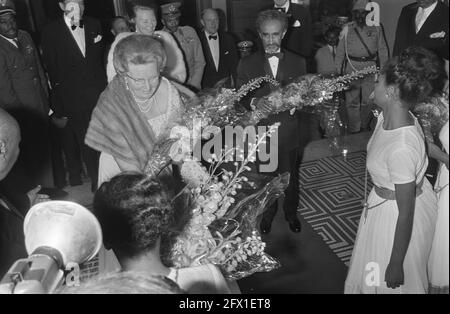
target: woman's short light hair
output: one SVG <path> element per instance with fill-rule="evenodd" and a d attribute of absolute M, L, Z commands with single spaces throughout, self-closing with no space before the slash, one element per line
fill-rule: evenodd
<path fill-rule="evenodd" d="M 138 34 L 133 34 L 119 41 L 114 51 L 113 61 L 117 74 L 123 75 L 129 71 L 129 64 L 140 65 L 156 62 L 159 69 L 162 70 L 165 68 L 167 59 L 166 53 L 162 43 L 157 37 L 148 35 Z"/>

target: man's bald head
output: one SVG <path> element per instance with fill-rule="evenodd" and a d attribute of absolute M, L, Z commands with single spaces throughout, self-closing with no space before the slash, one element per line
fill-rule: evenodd
<path fill-rule="evenodd" d="M 20 134 L 20 129 L 18 124 L 7 112 L 0 108 L 0 180 L 3 180 L 8 174 L 14 165 L 17 160 L 19 153 L 19 145 L 21 137 Z"/>

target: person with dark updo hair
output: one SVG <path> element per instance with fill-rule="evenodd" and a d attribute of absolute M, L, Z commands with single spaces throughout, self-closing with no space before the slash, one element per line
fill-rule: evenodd
<path fill-rule="evenodd" d="M 367 200 L 360 224 L 345 288 L 345 293 L 400 293 L 423 294 L 428 292 L 427 265 L 435 228 L 437 212 L 437 200 L 433 188 L 425 176 L 428 160 L 424 134 L 418 121 L 411 112 L 415 105 L 433 96 L 442 89 L 445 77 L 435 60 L 433 54 L 421 48 L 412 48 L 406 50 L 399 58 L 389 62 L 384 68 L 375 87 L 375 102 L 382 110 L 374 133 L 368 145 L 367 168 L 375 185 Z"/>
<path fill-rule="evenodd" d="M 208 294 L 229 294 L 234 287 L 227 282 L 218 268 L 212 265 L 206 265 L 181 269 L 168 268 L 163 262 L 161 256 L 161 240 L 163 236 L 167 235 L 174 222 L 174 208 L 172 204 L 173 197 L 165 185 L 142 174 L 136 173 L 125 173 L 115 177 L 109 182 L 103 184 L 95 195 L 94 202 L 94 213 L 102 226 L 104 244 L 107 249 L 112 249 L 118 258 L 122 271 L 128 271 L 146 273 L 153 275 L 165 276 L 177 283 L 181 288 L 189 293 Z"/>

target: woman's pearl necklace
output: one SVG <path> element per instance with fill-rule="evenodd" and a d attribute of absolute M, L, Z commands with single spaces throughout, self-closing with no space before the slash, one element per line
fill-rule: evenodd
<path fill-rule="evenodd" d="M 126 80 L 125 79 L 127 90 L 129 90 L 133 98 L 139 109 L 142 113 L 147 113 L 151 110 L 154 105 L 155 101 L 155 97 L 153 96 L 148 99 L 143 101 L 139 101 L 132 90 L 130 89 Z M 147 104 L 148 102 L 148 106 Z"/>

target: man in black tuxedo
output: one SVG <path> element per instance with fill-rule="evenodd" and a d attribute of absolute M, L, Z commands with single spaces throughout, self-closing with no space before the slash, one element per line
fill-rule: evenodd
<path fill-rule="evenodd" d="M 283 86 L 306 73 L 306 63 L 304 58 L 281 48 L 281 42 L 287 31 L 288 23 L 288 18 L 286 14 L 275 10 L 261 12 L 257 20 L 257 28 L 263 44 L 264 51 L 255 53 L 241 60 L 237 72 L 237 88 L 256 78 L 269 75 L 275 79 Z M 278 170 L 271 175 L 276 175 L 289 172 L 291 176 L 289 186 L 286 191 L 284 206 L 285 216 L 292 231 L 297 233 L 301 231 L 301 225 L 297 216 L 299 196 L 298 176 L 299 168 L 299 153 L 306 144 L 307 131 L 302 133 L 302 125 L 299 121 L 297 113 L 287 111 L 279 114 L 270 116 L 259 124 L 269 126 L 280 121 L 281 125 L 278 131 Z M 249 109 L 256 104 L 255 99 L 266 96 L 278 87 L 268 84 L 248 95 L 243 104 Z M 261 223 L 261 230 L 264 235 L 271 231 L 271 224 L 277 212 L 278 204 L 274 204 L 263 216 Z M 271 150 L 275 146 L 271 144 Z"/>
<path fill-rule="evenodd" d="M 221 80 L 228 78 L 230 84 L 236 80 L 236 69 L 239 61 L 236 44 L 232 36 L 225 32 L 219 31 L 219 16 L 217 11 L 213 9 L 206 9 L 202 14 L 201 20 L 204 30 L 199 35 L 206 61 L 206 65 L 203 77 L 202 84 L 203 88 L 210 88 L 215 86 Z"/>
<path fill-rule="evenodd" d="M 398 23 L 394 48 L 394 56 L 398 56 L 407 48 L 411 46 L 420 46 L 433 51 L 442 58 L 448 60 L 449 58 L 449 10 L 447 6 L 440 1 L 436 0 L 418 0 L 415 3 L 405 6 L 402 10 Z"/>
<path fill-rule="evenodd" d="M 312 18 L 308 8 L 299 4 L 293 3 L 289 0 L 274 0 L 274 9 L 281 11 L 287 14 L 289 18 L 288 30 L 282 44 L 283 48 L 295 53 L 305 58 L 311 57 L 313 50 L 314 41 L 313 40 L 313 35 Z"/>
<path fill-rule="evenodd" d="M 66 156 L 70 182 L 72 186 L 81 185 L 82 156 L 92 183 L 92 190 L 96 188 L 98 178 L 98 165 L 99 153 L 93 150 L 84 144 L 85 135 L 90 121 L 91 115 L 100 95 L 106 86 L 106 76 L 103 63 L 104 49 L 100 21 L 83 16 L 84 10 L 84 0 L 60 0 L 60 7 L 65 12 L 63 16 L 46 27 L 42 34 L 42 45 L 44 58 L 50 78 L 52 87 L 53 123 L 60 128 L 63 148 Z M 80 15 L 74 14 L 78 9 L 73 10 L 74 6 L 79 8 Z"/>

